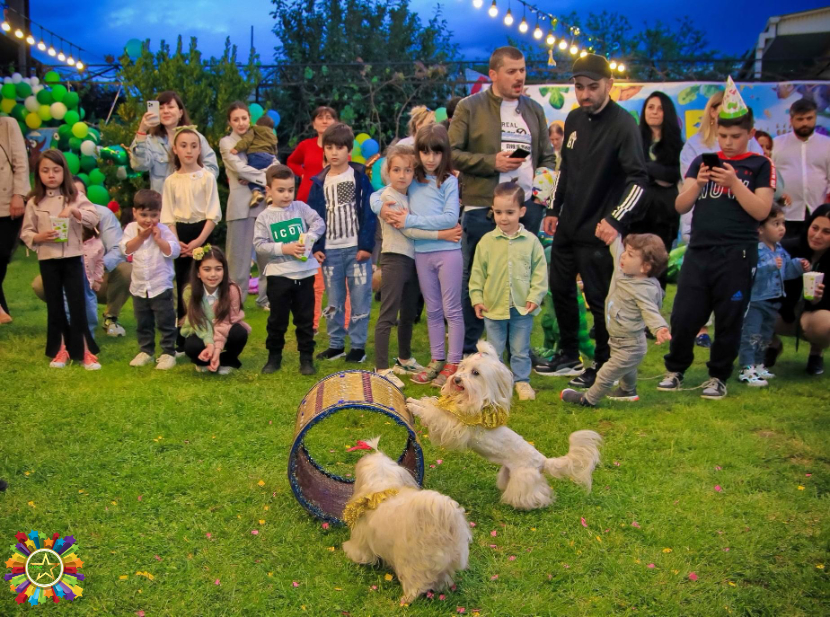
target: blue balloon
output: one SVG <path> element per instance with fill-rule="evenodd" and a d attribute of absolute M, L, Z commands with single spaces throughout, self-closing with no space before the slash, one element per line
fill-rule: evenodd
<path fill-rule="evenodd" d="M 277 111 L 272 109 L 268 111 L 266 115 L 270 117 L 274 122 L 275 129 L 280 123 L 281 119 L 280 115 Z"/>
<path fill-rule="evenodd" d="M 140 56 L 142 52 L 142 42 L 138 39 L 131 39 L 127 41 L 124 49 L 127 54 L 132 60 L 136 60 Z"/>
<path fill-rule="evenodd" d="M 378 142 L 371 138 L 364 141 L 361 145 L 361 151 L 363 156 L 368 159 L 378 153 L 380 149 Z"/>

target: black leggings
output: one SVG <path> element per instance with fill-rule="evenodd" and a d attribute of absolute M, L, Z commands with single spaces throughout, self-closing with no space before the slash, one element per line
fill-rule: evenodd
<path fill-rule="evenodd" d="M 248 337 L 248 332 L 244 327 L 237 323 L 232 325 L 229 331 L 227 339 L 223 350 L 220 354 L 220 366 L 226 366 L 238 369 L 242 366 L 239 357 L 246 345 Z M 193 334 L 186 338 L 185 347 L 185 352 L 194 364 L 201 366 L 208 366 L 210 363 L 199 359 L 199 355 L 206 347 L 201 338 Z"/>
<path fill-rule="evenodd" d="M 193 259 L 191 256 L 179 256 L 174 262 L 174 268 L 176 281 L 177 299 L 177 316 L 178 320 L 182 320 L 186 316 L 187 308 L 183 301 L 183 292 L 185 288 L 190 282 L 190 278 Z M 195 223 L 175 223 L 176 234 L 180 242 L 188 243 L 199 237 L 207 221 L 206 220 Z M 178 327 L 179 332 L 177 335 L 176 347 L 177 351 L 184 351 L 185 340 Z M 212 234 L 205 240 L 204 244 L 209 243 Z"/>
<path fill-rule="evenodd" d="M 7 313 L 9 313 L 9 308 L 3 290 L 3 284 L 7 271 L 7 267 L 11 260 L 16 247 L 22 223 L 23 218 L 0 217 L 0 307 Z"/>
<path fill-rule="evenodd" d="M 93 354 L 98 353 L 99 349 L 90 332 L 87 319 L 83 278 L 85 274 L 82 256 L 68 258 L 41 260 L 39 264 L 47 307 L 47 334 L 46 355 L 51 358 L 58 354 L 62 340 L 72 360 L 82 361 L 84 356 L 84 339 L 88 348 Z M 69 308 L 69 316 L 68 320 L 64 308 L 64 292 Z"/>

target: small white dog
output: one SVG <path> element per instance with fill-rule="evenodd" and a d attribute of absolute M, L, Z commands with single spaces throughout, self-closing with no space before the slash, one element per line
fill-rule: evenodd
<path fill-rule="evenodd" d="M 410 473 L 382 452 L 378 451 L 361 457 L 355 468 L 354 495 L 345 508 L 343 517 L 351 529 L 351 538 L 342 545 L 347 558 L 358 564 L 373 564 L 381 559 L 393 568 L 403 587 L 402 603 L 410 603 L 420 595 L 432 589 L 436 591 L 453 586 L 453 573 L 467 568 L 471 533 L 462 508 L 452 499 L 435 491 L 421 489 Z M 379 438 L 365 442 L 376 451 Z"/>
<path fill-rule="evenodd" d="M 430 441 L 437 446 L 458 450 L 471 449 L 493 463 L 502 465 L 497 477 L 497 486 L 502 492 L 501 501 L 521 510 L 530 510 L 547 506 L 553 501 L 552 491 L 542 473 L 555 478 L 570 478 L 590 491 L 593 471 L 600 460 L 598 448 L 603 439 L 594 431 L 582 430 L 572 433 L 569 438 L 570 446 L 568 454 L 557 458 L 547 458 L 518 434 L 506 426 L 512 395 L 512 373 L 498 358 L 491 344 L 479 341 L 478 348 L 479 352 L 468 357 L 460 363 L 458 370 L 441 389 L 442 397 L 408 398 L 407 407 L 428 428 Z"/>

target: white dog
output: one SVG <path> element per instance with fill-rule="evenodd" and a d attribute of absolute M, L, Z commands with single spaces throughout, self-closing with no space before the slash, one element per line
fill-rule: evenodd
<path fill-rule="evenodd" d="M 381 559 L 393 568 L 403 587 L 402 603 L 409 603 L 428 590 L 438 590 L 453 586 L 453 572 L 467 568 L 471 533 L 462 508 L 452 499 L 435 491 L 421 489 L 410 473 L 382 452 L 376 451 L 361 458 L 355 466 L 354 495 L 347 505 L 343 517 L 351 529 L 351 538 L 343 544 L 343 549 L 348 558 L 358 564 L 373 564 Z M 377 450 L 378 437 L 365 443 Z"/>
<path fill-rule="evenodd" d="M 497 477 L 497 486 L 502 492 L 501 501 L 518 509 L 529 510 L 548 506 L 553 500 L 551 489 L 542 473 L 558 478 L 570 478 L 590 491 L 593 471 L 600 459 L 598 448 L 603 439 L 594 431 L 582 430 L 572 433 L 569 438 L 570 448 L 567 455 L 556 458 L 547 458 L 515 432 L 506 426 L 512 394 L 512 373 L 498 358 L 492 345 L 480 341 L 477 352 L 463 360 L 454 376 L 441 388 L 442 398 L 430 397 L 406 400 L 408 408 L 428 428 L 430 441 L 438 446 L 458 450 L 471 449 L 493 463 L 502 465 Z"/>

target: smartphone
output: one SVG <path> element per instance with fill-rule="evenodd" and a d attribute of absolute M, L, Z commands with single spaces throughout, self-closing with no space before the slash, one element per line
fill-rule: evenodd
<path fill-rule="evenodd" d="M 154 114 L 159 119 L 160 107 L 159 101 L 155 100 L 147 101 L 147 111 Z"/>
<path fill-rule="evenodd" d="M 702 156 L 702 163 L 711 169 L 712 168 L 721 167 L 720 160 L 716 153 L 704 153 Z"/>
<path fill-rule="evenodd" d="M 523 159 L 529 156 L 532 152 L 519 148 L 512 152 L 509 156 L 509 158 L 514 158 Z"/>

